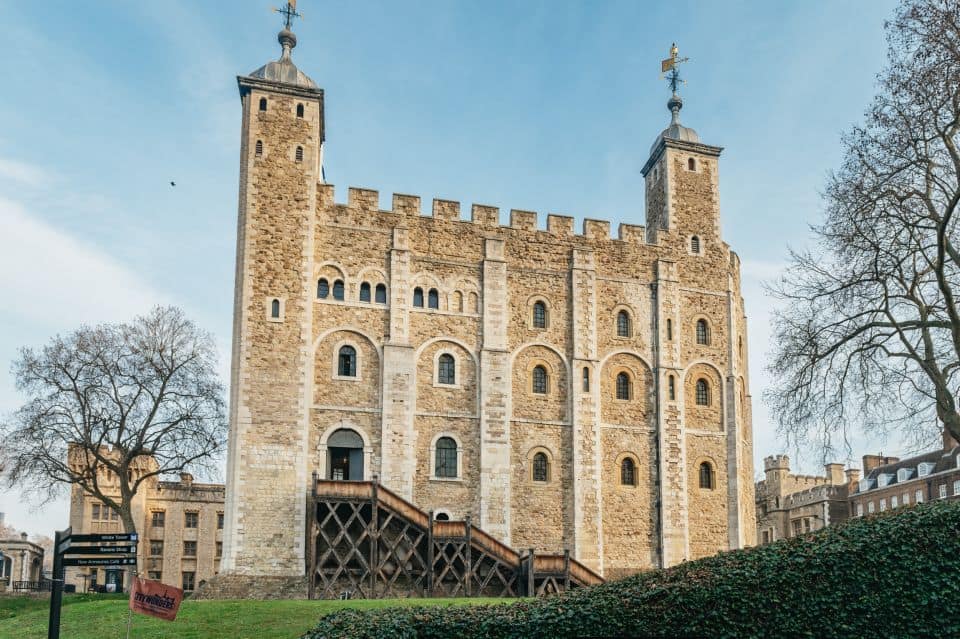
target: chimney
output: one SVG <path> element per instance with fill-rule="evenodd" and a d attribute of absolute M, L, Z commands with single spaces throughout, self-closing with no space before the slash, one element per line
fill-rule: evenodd
<path fill-rule="evenodd" d="M 858 483 L 861 477 L 860 469 L 854 468 L 850 468 L 845 471 L 847 483 L 848 485 L 852 485 Z"/>
<path fill-rule="evenodd" d="M 845 482 L 843 464 L 839 463 L 829 463 L 824 466 L 829 483 L 833 485 L 843 485 Z"/>
<path fill-rule="evenodd" d="M 948 452 L 953 450 L 958 444 L 957 440 L 953 437 L 947 428 L 944 428 L 942 433 L 943 443 L 943 448 L 944 452 Z"/>
<path fill-rule="evenodd" d="M 878 455 L 864 455 L 862 458 L 864 475 L 868 474 L 873 470 L 881 466 L 898 462 L 900 458 L 884 456 L 882 454 Z"/>
<path fill-rule="evenodd" d="M 188 487 L 192 485 L 193 479 L 193 474 L 186 472 L 181 472 L 179 476 L 181 482 Z"/>
<path fill-rule="evenodd" d="M 28 535 L 26 532 L 22 532 L 21 535 L 21 540 L 23 541 L 27 541 L 28 539 Z"/>

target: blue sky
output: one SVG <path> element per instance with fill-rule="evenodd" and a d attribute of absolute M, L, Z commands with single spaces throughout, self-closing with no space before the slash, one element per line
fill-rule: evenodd
<path fill-rule="evenodd" d="M 512 208 L 638 223 L 643 223 L 641 168 L 656 134 L 668 124 L 667 91 L 658 67 L 673 40 L 688 57 L 682 119 L 708 143 L 725 147 L 720 169 L 723 236 L 741 256 L 750 332 L 756 463 L 782 448 L 760 398 L 770 376 L 763 370 L 769 345 L 768 316 L 772 305 L 758 286 L 782 267 L 787 245 L 802 246 L 822 210 L 819 195 L 828 171 L 840 162 L 840 134 L 861 119 L 886 53 L 882 25 L 895 6 L 894 0 L 819 2 L 478 2 L 440 1 L 398 2 L 301 0 L 294 61 L 326 91 L 327 124 L 326 175 L 344 201 L 347 185 L 377 188 L 386 207 L 392 191 L 495 205 L 505 214 Z M 234 76 L 248 73 L 280 53 L 275 37 L 281 23 L 262 0 L 99 2 L 50 1 L 42 4 L 0 0 L 1 50 L 6 70 L 0 104 L 0 294 L 7 303 L 0 306 L 0 415 L 19 404 L 7 367 L 20 345 L 36 345 L 81 323 L 126 319 L 156 303 L 176 303 L 217 336 L 226 373 L 231 324 L 241 109 Z M 66 501 L 38 510 L 12 493 L 0 493 L 0 509 L 14 526 L 47 534 L 66 525 Z M 810 450 L 794 466 L 816 472 L 822 458 Z M 898 442 L 870 442 L 862 444 L 896 454 Z"/>

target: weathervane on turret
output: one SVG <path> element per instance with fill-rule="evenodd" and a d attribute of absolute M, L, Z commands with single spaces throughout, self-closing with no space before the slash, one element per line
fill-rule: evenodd
<path fill-rule="evenodd" d="M 285 29 L 290 30 L 293 22 L 294 18 L 303 18 L 302 14 L 297 12 L 296 7 L 296 0 L 288 0 L 285 7 L 281 8 L 274 8 L 273 11 L 279 13 L 285 17 Z"/>
<path fill-rule="evenodd" d="M 673 95 L 678 96 L 677 91 L 680 84 L 686 84 L 685 80 L 681 79 L 679 72 L 679 65 L 688 62 L 690 58 L 679 56 L 677 44 L 673 43 L 670 50 L 670 57 L 661 61 L 661 78 L 667 79 L 672 91 Z"/>

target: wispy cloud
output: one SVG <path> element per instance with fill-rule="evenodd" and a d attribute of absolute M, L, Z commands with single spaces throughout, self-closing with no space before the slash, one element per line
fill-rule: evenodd
<path fill-rule="evenodd" d="M 34 165 L 12 159 L 0 157 L 0 181 L 11 182 L 23 186 L 38 188 L 49 185 L 52 181 L 52 176 L 42 169 Z"/>

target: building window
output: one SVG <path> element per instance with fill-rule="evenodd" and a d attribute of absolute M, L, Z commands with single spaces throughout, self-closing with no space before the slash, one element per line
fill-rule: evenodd
<path fill-rule="evenodd" d="M 902 496 L 902 504 L 905 506 L 909 505 L 910 501 L 910 496 L 908 492 L 904 492 Z"/>
<path fill-rule="evenodd" d="M 259 110 L 262 112 L 267 110 L 267 99 L 262 97 L 259 101 Z"/>
<path fill-rule="evenodd" d="M 796 519 L 791 522 L 793 536 L 795 537 L 800 535 L 802 531 L 801 527 L 802 523 L 801 519 Z"/>
<path fill-rule="evenodd" d="M 197 545 L 197 541 L 183 541 L 183 557 L 196 557 Z"/>
<path fill-rule="evenodd" d="M 329 285 L 328 281 L 324 278 L 319 278 L 317 286 L 317 297 L 320 299 L 324 299 L 328 297 L 329 293 Z"/>
<path fill-rule="evenodd" d="M 620 337 L 629 337 L 631 331 L 629 314 L 624 310 L 620 310 L 617 316 L 617 335 Z"/>
<path fill-rule="evenodd" d="M 960 480 L 955 480 L 953 484 L 953 492 L 954 496 L 956 496 L 960 495 Z"/>
<path fill-rule="evenodd" d="M 148 571 L 148 579 L 158 581 L 162 581 L 162 571 Z"/>
<path fill-rule="evenodd" d="M 890 499 L 890 505 L 891 509 L 896 509 L 899 505 L 898 497 L 897 495 L 893 495 Z"/>
<path fill-rule="evenodd" d="M 762 544 L 768 544 L 770 541 L 769 535 L 769 531 L 765 530 L 763 531 L 762 532 Z"/>
<path fill-rule="evenodd" d="M 424 299 L 423 292 L 422 288 L 418 287 L 414 289 L 413 298 L 413 306 L 421 308 L 424 306 Z"/>
<path fill-rule="evenodd" d="M 221 531 L 224 527 L 224 513 L 218 511 L 217 516 L 217 529 Z"/>
<path fill-rule="evenodd" d="M 699 379 L 696 383 L 695 398 L 696 404 L 702 406 L 708 406 L 710 403 L 710 394 L 709 385 L 707 381 L 703 379 Z"/>
<path fill-rule="evenodd" d="M 444 512 L 437 512 L 434 518 L 435 521 L 450 521 L 450 515 Z"/>
<path fill-rule="evenodd" d="M 692 236 L 690 242 L 690 249 L 693 254 L 700 254 L 700 238 L 697 236 Z"/>
<path fill-rule="evenodd" d="M 302 104 L 298 104 L 296 110 L 296 117 L 299 118 L 303 118 L 304 116 L 304 105 Z"/>
<path fill-rule="evenodd" d="M 258 158 L 262 157 L 263 153 L 263 144 L 261 140 L 257 140 L 255 146 L 255 156 Z"/>
<path fill-rule="evenodd" d="M 385 304 L 387 300 L 386 299 L 386 286 L 383 284 L 377 284 L 375 290 L 375 302 L 379 304 Z"/>
<path fill-rule="evenodd" d="M 938 496 L 942 499 L 947 497 L 947 488 L 946 484 L 940 484 L 938 487 Z"/>
<path fill-rule="evenodd" d="M 883 513 L 886 509 L 887 503 L 885 498 L 881 498 L 879 501 L 879 511 Z"/>
<path fill-rule="evenodd" d="M 344 282 L 341 280 L 336 280 L 333 285 L 333 299 L 343 301 L 344 299 Z"/>
<path fill-rule="evenodd" d="M 182 574 L 182 589 L 185 591 L 193 591 L 195 586 L 195 572 L 191 571 L 183 571 Z"/>
<path fill-rule="evenodd" d="M 915 491 L 915 503 L 919 504 L 924 502 L 923 496 L 923 492 L 922 489 L 919 489 Z"/>
<path fill-rule="evenodd" d="M 362 302 L 371 302 L 371 285 L 367 282 L 363 282 L 360 287 L 359 300 Z"/>
<path fill-rule="evenodd" d="M 303 149 L 300 145 L 296 147 L 295 156 L 295 161 L 299 163 L 303 161 Z"/>
<path fill-rule="evenodd" d="M 582 392 L 590 392 L 590 372 L 589 367 L 583 367 Z"/>
<path fill-rule="evenodd" d="M 856 512 L 858 517 L 862 517 L 864 513 L 863 504 L 859 502 L 856 506 Z"/>
<path fill-rule="evenodd" d="M 452 385 L 456 383 L 455 378 L 455 360 L 452 355 L 445 353 L 440 356 L 438 362 L 438 383 Z"/>
<path fill-rule="evenodd" d="M 454 291 L 452 298 L 452 305 L 450 310 L 453 310 L 459 312 L 463 312 L 463 297 L 462 293 L 458 291 Z"/>
<path fill-rule="evenodd" d="M 442 437 L 436 441 L 435 454 L 435 476 L 441 478 L 457 478 L 457 444 L 451 437 Z"/>
<path fill-rule="evenodd" d="M 533 369 L 532 382 L 532 389 L 534 393 L 541 394 L 547 394 L 547 371 L 542 365 L 538 365 Z"/>
<path fill-rule="evenodd" d="M 219 542 L 215 542 L 215 558 L 219 558 L 222 557 L 222 551 L 223 543 L 218 541 Z"/>
<path fill-rule="evenodd" d="M 165 511 L 153 511 L 151 514 L 151 526 L 161 528 L 165 526 Z"/>
<path fill-rule="evenodd" d="M 184 527 L 187 528 L 198 528 L 199 514 L 198 512 L 185 512 Z"/>
<path fill-rule="evenodd" d="M 675 378 L 673 375 L 668 375 L 668 397 L 670 401 L 675 401 L 676 397 Z"/>
<path fill-rule="evenodd" d="M 538 482 L 549 482 L 549 464 L 547 456 L 544 452 L 539 452 L 534 455 L 533 460 L 532 469 L 533 481 Z"/>
<path fill-rule="evenodd" d="M 150 540 L 149 552 L 150 556 L 155 557 L 159 557 L 163 555 L 163 550 L 164 542 L 161 540 Z"/>
<path fill-rule="evenodd" d="M 693 171 L 697 170 L 696 169 L 696 160 L 692 157 L 688 159 L 688 170 Z"/>
<path fill-rule="evenodd" d="M 437 289 L 430 289 L 428 293 L 428 308 L 435 309 L 439 309 L 439 295 Z"/>
<path fill-rule="evenodd" d="M 666 337 L 667 341 L 672 341 L 673 337 L 672 328 L 672 320 L 667 318 L 666 323 Z"/>
<path fill-rule="evenodd" d="M 620 468 L 620 481 L 621 485 L 630 486 L 636 486 L 636 465 L 634 461 L 631 457 L 626 457 L 621 461 Z"/>
<path fill-rule="evenodd" d="M 348 345 L 344 345 L 339 349 L 338 358 L 338 375 L 342 377 L 356 377 L 356 369 L 357 357 L 355 348 Z"/>
<path fill-rule="evenodd" d="M 277 319 L 280 318 L 280 301 L 277 299 L 273 299 L 271 303 L 271 318 Z"/>
<path fill-rule="evenodd" d="M 710 341 L 709 327 L 705 319 L 699 319 L 696 323 L 696 340 L 697 344 L 705 345 L 709 345 Z"/>
<path fill-rule="evenodd" d="M 699 485 L 701 489 L 711 489 L 715 488 L 715 479 L 713 470 L 711 464 L 708 462 L 702 462 L 699 467 Z"/>
<path fill-rule="evenodd" d="M 616 398 L 622 400 L 630 400 L 630 376 L 625 372 L 620 372 L 616 378 Z"/>
<path fill-rule="evenodd" d="M 533 311 L 532 320 L 533 328 L 544 329 L 546 328 L 546 307 L 545 303 L 541 301 L 536 301 L 533 306 Z"/>
<path fill-rule="evenodd" d="M 868 502 L 867 507 L 868 514 L 872 514 L 875 510 L 874 503 L 875 502 L 872 501 Z"/>

